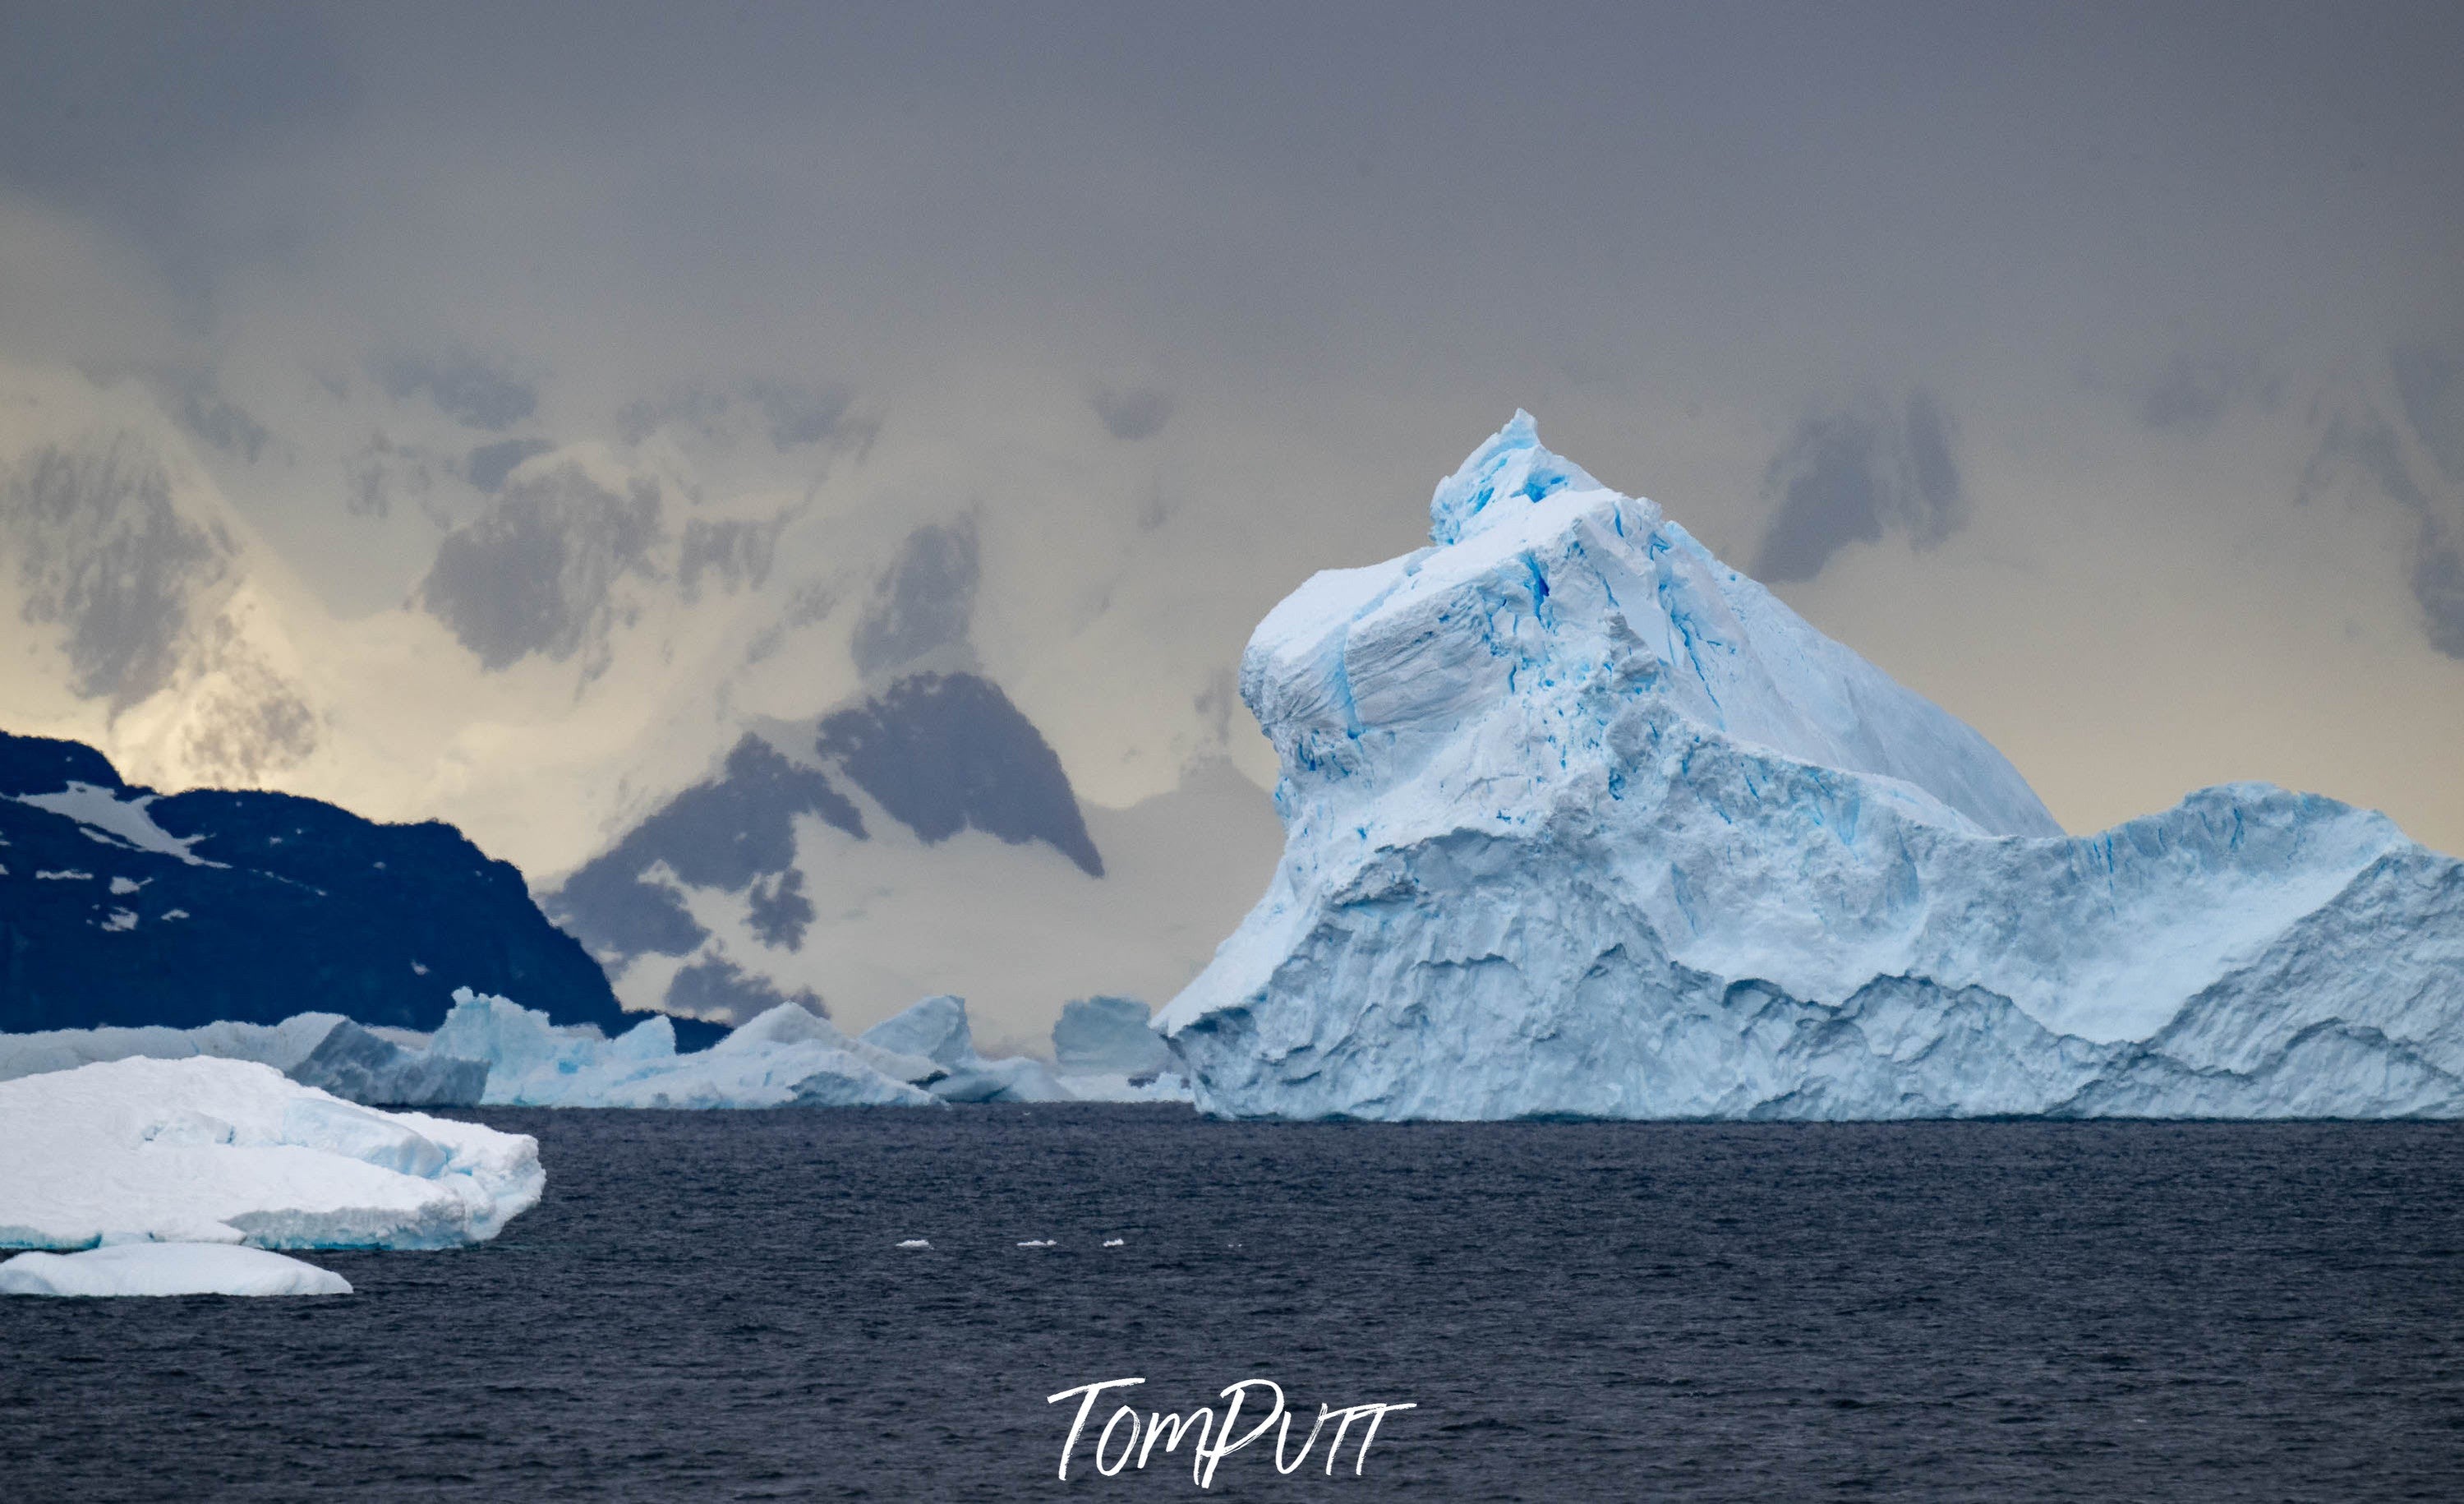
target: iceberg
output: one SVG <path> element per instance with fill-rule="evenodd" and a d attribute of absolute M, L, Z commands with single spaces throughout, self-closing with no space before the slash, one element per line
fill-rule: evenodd
<path fill-rule="evenodd" d="M 486 1062 L 455 1057 L 429 1048 L 410 1048 L 345 1018 L 337 1022 L 306 1058 L 285 1072 L 295 1079 L 354 1102 L 393 1106 L 469 1106 L 481 1104 L 490 1071 Z"/>
<path fill-rule="evenodd" d="M 897 1053 L 928 1059 L 950 1071 L 965 1067 L 979 1060 L 973 1045 L 971 1025 L 963 998 L 946 994 L 927 997 L 866 1030 L 860 1037 L 870 1046 Z"/>
<path fill-rule="evenodd" d="M 965 1001 L 950 994 L 923 999 L 868 1029 L 861 1040 L 881 1049 L 926 1057 L 945 1073 L 925 1085 L 935 1097 L 953 1103 L 1152 1102 L 1189 1101 L 1189 1088 L 1168 1048 L 1151 1031 L 1148 1008 L 1132 998 L 1101 997 L 1067 1003 L 1053 1034 L 1058 1068 L 1026 1056 L 986 1058 L 976 1051 Z"/>
<path fill-rule="evenodd" d="M 436 1249 L 485 1241 L 538 1202 L 545 1183 L 534 1139 L 417 1114 L 378 1112 L 292 1081 L 265 1064 L 201 1056 L 171 1061 L 131 1056 L 0 1083 L 0 1248 L 75 1250 L 125 1242 L 247 1244 L 265 1249 L 363 1248 Z"/>
<path fill-rule="evenodd" d="M 109 1027 L 0 1034 L 0 1082 L 95 1063 L 135 1057 L 176 1059 L 200 1056 L 258 1062 L 289 1073 L 308 1059 L 343 1018 L 336 1013 L 307 1012 L 270 1025 L 221 1021 L 191 1028 L 176 1028 L 163 1026 Z"/>
<path fill-rule="evenodd" d="M 459 989 L 450 1013 L 429 1043 L 429 1053 L 484 1063 L 487 1072 L 483 1101 L 491 1105 L 645 1108 L 754 1108 L 790 1106 L 932 1106 L 937 1099 L 911 1082 L 941 1074 L 934 1063 L 849 1040 L 827 1021 L 792 1003 L 780 1005 L 729 1033 L 707 1051 L 678 1055 L 672 1027 L 664 1016 L 653 1016 L 610 1041 L 589 1026 L 556 1026 L 543 1014 L 504 999 Z"/>
<path fill-rule="evenodd" d="M 1054 1051 L 1061 1085 L 1079 1100 L 1117 1102 L 1190 1102 L 1191 1088 L 1179 1061 L 1155 1030 L 1147 1005 L 1133 998 L 1101 995 L 1066 1003 L 1053 1030 Z"/>
<path fill-rule="evenodd" d="M 166 1296 L 203 1294 L 248 1296 L 350 1294 L 353 1289 L 340 1274 L 288 1256 L 259 1249 L 222 1244 L 121 1243 L 66 1255 L 29 1250 L 0 1263 L 0 1294 L 68 1296 Z"/>
<path fill-rule="evenodd" d="M 0 1081 L 122 1058 L 182 1059 L 198 1056 L 256 1061 L 349 1102 L 388 1107 L 508 1105 L 591 1108 L 742 1108 L 1073 1101 L 1188 1101 L 1189 1088 L 1169 1050 L 1148 1029 L 1145 1005 L 1124 998 L 1085 999 L 1067 1006 L 1055 1034 L 1060 1069 L 1024 1057 L 986 1058 L 977 1053 L 963 999 L 929 997 L 855 1039 L 802 1005 L 775 1005 L 699 1053 L 679 1053 L 673 1020 L 655 1013 L 611 1040 L 593 1024 L 564 1025 L 507 999 L 461 988 L 442 1027 L 432 1034 L 360 1023 L 333 1013 L 300 1014 L 275 1026 L 223 1022 L 186 1030 L 149 1026 L 0 1035 Z"/>
<path fill-rule="evenodd" d="M 2259 784 L 2225 785 L 2091 837 L 2067 837 L 2009 762 L 1972 730 L 1820 633 L 1645 500 L 1618 494 L 1541 446 L 1529 414 L 1520 413 L 1435 489 L 1430 547 L 1377 565 L 1320 572 L 1267 614 L 1243 653 L 1241 693 L 1277 750 L 1287 847 L 1266 894 L 1155 1026 L 1193 1074 L 1199 1107 L 1227 1117 L 1485 1119 L 1529 1117 L 1860 1118 L 2017 1115 L 2248 1117 L 2464 1116 L 2464 865 L 2411 843 L 2383 815 Z"/>
<path fill-rule="evenodd" d="M 298 1081 L 357 1103 L 388 1106 L 468 1106 L 480 1104 L 488 1068 L 484 1062 L 451 1058 L 428 1050 L 429 1036 L 403 1029 L 363 1026 L 339 1014 L 311 1011 L 270 1025 L 225 1021 L 187 1029 L 156 1026 L 68 1029 L 0 1035 L 0 1080 L 128 1058 L 179 1059 L 196 1056 L 252 1061 L 269 1065 Z"/>
<path fill-rule="evenodd" d="M 1097 996 L 1067 1002 L 1051 1034 L 1057 1065 L 1063 1075 L 1092 1075 L 1153 1076 L 1177 1065 L 1169 1048 L 1153 1032 L 1150 1008 L 1136 999 L 1114 996 Z"/>
<path fill-rule="evenodd" d="M 985 1058 L 977 1053 L 964 1000 L 949 994 L 925 998 L 866 1030 L 861 1042 L 877 1049 L 930 1059 L 943 1072 L 927 1088 L 937 1100 L 955 1103 L 1070 1101 L 1077 1099 L 1043 1062 L 1023 1057 Z"/>

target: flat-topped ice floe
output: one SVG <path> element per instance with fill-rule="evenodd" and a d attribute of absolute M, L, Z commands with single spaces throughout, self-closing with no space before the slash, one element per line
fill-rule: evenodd
<path fill-rule="evenodd" d="M 538 1202 L 545 1182 L 533 1139 L 472 1124 L 362 1107 L 290 1080 L 268 1065 L 194 1056 L 176 1060 L 128 1058 L 0 1083 L 0 1248 L 72 1250 L 132 1241 L 240 1244 L 275 1249 L 354 1248 L 435 1249 L 485 1241 Z"/>
<path fill-rule="evenodd" d="M 29 1250 L 0 1263 L 0 1294 L 85 1297 L 197 1295 L 267 1296 L 349 1294 L 353 1288 L 339 1274 L 286 1255 L 237 1245 L 145 1242 L 119 1244 L 64 1255 Z"/>
<path fill-rule="evenodd" d="M 2382 815 L 2261 785 L 2227 785 L 2093 837 L 2067 838 L 2013 767 L 1978 734 L 1815 630 L 1761 586 L 1722 564 L 1652 502 L 1617 494 L 1543 447 L 1521 413 L 1435 490 L 1431 547 L 1382 564 L 1318 574 L 1265 617 L 1243 659 L 1242 693 L 1278 750 L 1287 849 L 1266 895 L 1156 1024 L 1196 1074 L 1198 1106 L 1220 1115 L 1300 1117 L 1869 1117 L 2035 1114 L 2227 1117 L 2464 1115 L 2464 865 L 2410 843 Z"/>

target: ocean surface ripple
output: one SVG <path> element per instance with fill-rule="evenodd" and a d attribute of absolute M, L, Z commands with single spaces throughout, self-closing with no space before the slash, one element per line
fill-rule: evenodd
<path fill-rule="evenodd" d="M 1274 1378 L 1302 1411 L 1375 1400 L 1419 1405 L 1386 1419 L 1364 1472 L 1277 1474 L 1263 1446 L 1230 1455 L 1210 1492 L 1229 1498 L 2189 1500 L 2453 1497 L 2464 1471 L 2464 1126 L 2429 1124 L 1281 1125 L 1209 1122 L 1174 1108 L 1029 1107 L 922 1112 L 484 1112 L 473 1116 L 540 1138 L 548 1197 L 492 1245 L 444 1253 L 314 1255 L 360 1292 L 331 1300 L 0 1300 L 0 1493 L 13 1499 L 989 1499 L 1195 1496 L 1185 1452 L 1102 1479 L 1083 1440 L 1067 1484 L 1053 1476 L 1072 1406 L 1044 1397 L 1094 1380 L 1141 1375 L 1140 1407 L 1185 1411 L 1241 1378 Z"/>

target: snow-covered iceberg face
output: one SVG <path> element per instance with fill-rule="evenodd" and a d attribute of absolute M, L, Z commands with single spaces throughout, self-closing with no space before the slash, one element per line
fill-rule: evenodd
<path fill-rule="evenodd" d="M 1431 548 L 1376 566 L 1318 574 L 1267 615 L 1243 655 L 1243 694 L 1280 755 L 1287 852 L 1261 904 L 1158 1022 L 1213 1112 L 1300 1117 L 1825 1116 L 2061 1112 L 2372 1114 L 2464 1112 L 2464 878 L 2373 814 L 2256 785 L 2217 788 L 2094 838 L 2069 840 L 2011 764 L 1977 734 L 1815 630 L 1766 590 L 1720 563 L 1651 502 L 1618 495 L 1544 449 L 1521 413 L 1436 489 Z"/>
<path fill-rule="evenodd" d="M 1869 775 L 1873 793 L 1925 822 L 1991 834 L 2054 835 L 2061 829 L 2013 768 L 1983 738 L 1809 626 L 1759 586 L 1726 566 L 1648 500 L 1621 497 L 1539 447 L 1529 414 L 1521 414 L 1439 487 L 1431 509 L 1439 546 L 1371 567 L 1321 572 L 1267 614 L 1243 655 L 1242 692 L 1282 758 L 1286 823 L 1371 816 L 1397 835 L 1466 817 L 1497 829 L 1543 817 L 1569 794 L 1588 800 L 1619 798 L 1634 737 L 1677 722 L 1808 763 Z"/>
<path fill-rule="evenodd" d="M 544 1183 L 534 1139 L 472 1124 L 361 1107 L 291 1081 L 265 1064 L 203 1057 L 163 1061 L 135 1057 L 0 1082 L 0 1248 L 76 1249 L 127 1241 L 249 1244 L 261 1248 L 442 1248 L 493 1239 L 511 1218 L 536 1205 Z"/>

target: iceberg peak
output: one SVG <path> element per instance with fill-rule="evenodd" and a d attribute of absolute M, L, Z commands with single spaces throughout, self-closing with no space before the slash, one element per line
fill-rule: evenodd
<path fill-rule="evenodd" d="M 1505 501 L 1537 502 L 1563 491 L 1591 491 L 1603 489 L 1592 476 L 1539 444 L 1536 421 L 1529 411 L 1518 408 L 1509 421 L 1469 455 L 1456 472 L 1438 484 L 1430 503 L 1432 542 L 1441 546 L 1457 542 L 1489 526 L 1491 507 Z"/>

